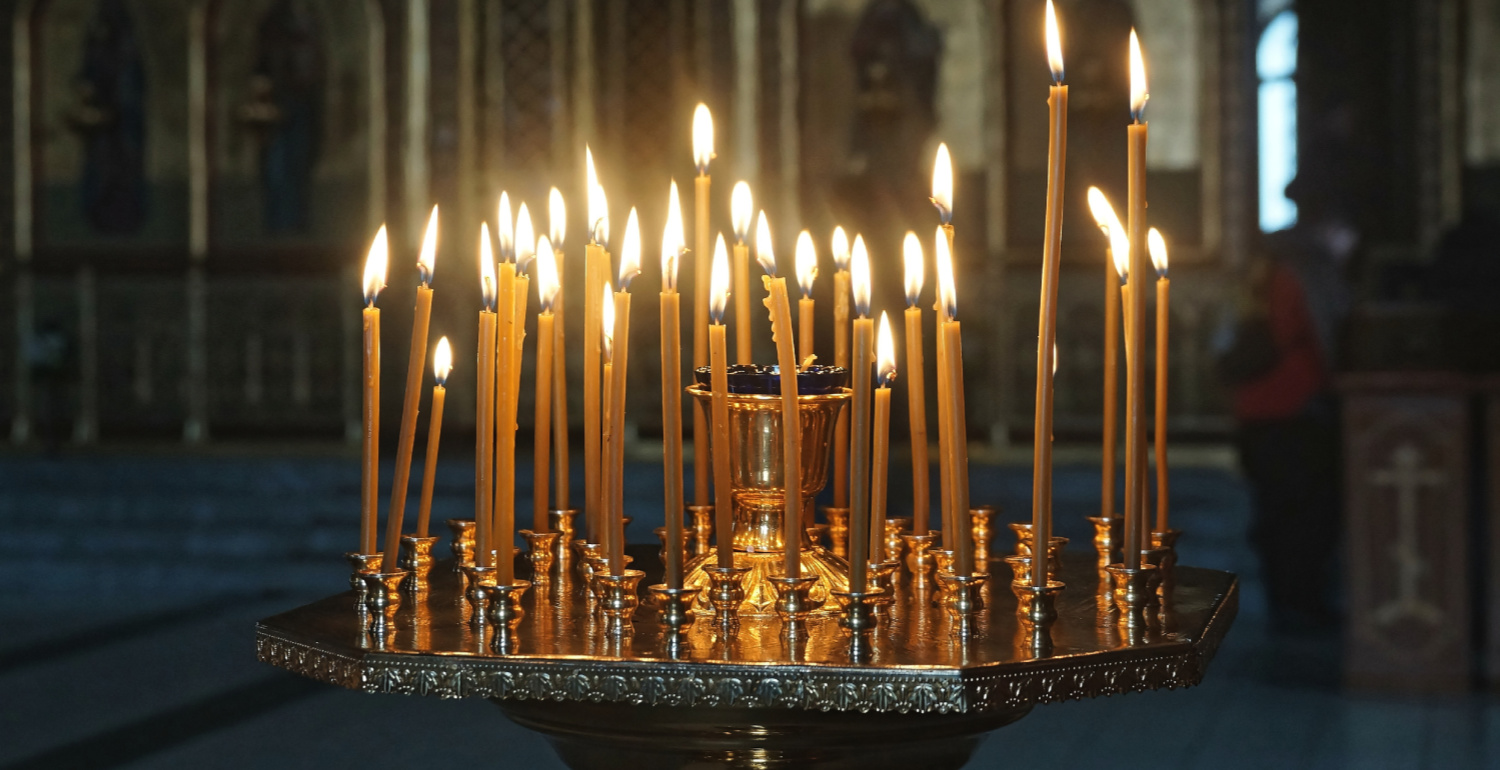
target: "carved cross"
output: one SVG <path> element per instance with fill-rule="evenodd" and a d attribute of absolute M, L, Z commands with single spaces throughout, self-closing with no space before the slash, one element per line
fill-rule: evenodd
<path fill-rule="evenodd" d="M 1397 587 L 1396 597 L 1374 611 L 1373 618 L 1378 625 L 1389 625 L 1403 618 L 1412 618 L 1421 622 L 1434 625 L 1441 622 L 1443 614 L 1440 608 L 1421 597 L 1419 583 L 1428 566 L 1419 549 L 1417 526 L 1421 491 L 1423 487 L 1436 487 L 1445 483 L 1445 474 L 1438 470 L 1423 468 L 1421 451 L 1410 443 L 1403 443 L 1392 452 L 1390 467 L 1372 472 L 1369 478 L 1372 484 L 1392 488 L 1396 496 L 1397 538 L 1391 549 L 1391 556 L 1395 566 Z"/>

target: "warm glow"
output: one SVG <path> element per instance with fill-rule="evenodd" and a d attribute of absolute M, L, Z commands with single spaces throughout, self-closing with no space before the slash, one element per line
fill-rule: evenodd
<path fill-rule="evenodd" d="M 607 198 L 603 187 L 599 184 L 591 150 L 586 145 L 586 181 L 588 200 L 588 211 L 589 234 L 595 244 L 608 247 L 609 221 Z"/>
<path fill-rule="evenodd" d="M 1121 224 L 1108 200 L 1099 188 L 1091 186 L 1088 190 L 1088 202 L 1096 223 L 1109 239 L 1114 265 L 1122 281 L 1128 276 L 1129 249 L 1128 233 Z"/>
<path fill-rule="evenodd" d="M 1148 253 L 1159 278 L 1166 278 L 1168 274 L 1168 253 L 1166 243 L 1157 228 L 1153 227 L 1148 230 Z"/>
<path fill-rule="evenodd" d="M 453 365 L 451 346 L 447 337 L 443 335 L 437 344 L 434 354 L 434 372 L 436 385 L 440 387 L 445 385 Z"/>
<path fill-rule="evenodd" d="M 424 285 L 430 284 L 432 280 L 434 271 L 437 245 L 438 221 L 438 206 L 434 205 L 429 219 L 419 255 L 418 264 L 420 282 Z"/>
<path fill-rule="evenodd" d="M 795 267 L 798 284 L 804 298 L 810 298 L 815 280 L 818 273 L 816 252 L 810 231 L 804 230 L 798 236 L 795 248 Z"/>
<path fill-rule="evenodd" d="M 552 187 L 549 194 L 549 224 L 550 240 L 554 249 L 562 249 L 564 244 L 566 228 L 566 206 L 562 195 L 557 188 Z"/>
<path fill-rule="evenodd" d="M 836 271 L 849 271 L 850 250 L 848 237 L 843 227 L 837 225 L 833 232 L 831 242 L 831 253 L 835 266 Z"/>
<path fill-rule="evenodd" d="M 499 257 L 501 261 L 512 261 L 514 257 L 514 225 L 511 205 L 507 192 L 502 191 L 497 208 L 497 235 L 499 243 Z"/>
<path fill-rule="evenodd" d="M 857 316 L 861 318 L 868 317 L 870 309 L 871 287 L 871 279 L 869 259 L 867 250 L 862 235 L 856 235 L 851 252 L 851 276 L 853 300 Z"/>
<path fill-rule="evenodd" d="M 1052 82 L 1062 86 L 1063 78 L 1062 35 L 1057 32 L 1057 9 L 1052 7 L 1052 0 L 1047 0 L 1047 66 L 1052 69 Z"/>
<path fill-rule="evenodd" d="M 940 143 L 934 165 L 932 189 L 932 201 L 939 211 L 941 224 L 949 224 L 952 217 L 953 193 L 953 172 L 951 158 L 946 143 Z"/>
<path fill-rule="evenodd" d="M 759 213 L 757 225 L 755 246 L 757 262 L 769 276 L 776 277 L 777 273 L 773 245 L 767 218 L 763 210 Z"/>
<path fill-rule="evenodd" d="M 693 149 L 694 159 L 697 171 L 701 175 L 707 175 L 710 161 L 714 156 L 714 131 L 713 122 L 710 111 L 705 104 L 699 103 L 694 112 L 692 133 L 693 137 Z"/>
<path fill-rule="evenodd" d="M 664 291 L 676 291 L 680 257 L 686 249 L 684 226 L 682 218 L 678 188 L 674 179 L 670 185 L 666 224 L 663 232 L 662 249 L 662 285 Z"/>
<path fill-rule="evenodd" d="M 1053 375 L 1056 375 L 1058 368 L 1058 351 L 1056 343 L 1053 344 L 1051 355 L 1051 366 Z"/>
<path fill-rule="evenodd" d="M 924 254 L 918 237 L 914 232 L 908 231 L 905 236 L 903 244 L 903 254 L 905 273 L 905 287 L 906 299 L 908 307 L 916 306 L 923 286 L 925 274 Z"/>
<path fill-rule="evenodd" d="M 497 283 L 495 262 L 490 233 L 487 223 L 482 222 L 480 232 L 479 257 L 482 297 L 484 309 L 491 312 L 495 311 L 497 299 Z"/>
<path fill-rule="evenodd" d="M 373 307 L 380 291 L 385 285 L 388 257 L 388 242 L 386 225 L 382 225 L 377 232 L 368 253 L 363 276 L 363 289 L 366 305 Z"/>
<path fill-rule="evenodd" d="M 612 361 L 615 323 L 615 307 L 613 291 L 608 281 L 605 281 L 602 287 L 603 300 L 602 305 L 602 343 L 603 357 L 606 362 Z"/>
<path fill-rule="evenodd" d="M 729 291 L 729 265 L 727 251 L 722 232 L 717 237 L 714 249 L 710 278 L 709 310 L 713 324 L 722 324 L 723 315 L 727 306 Z"/>
<path fill-rule="evenodd" d="M 557 268 L 555 252 L 551 243 L 547 236 L 542 236 L 537 240 L 536 271 L 540 309 L 541 313 L 550 313 L 560 287 L 560 280 Z"/>
<path fill-rule="evenodd" d="M 1130 96 L 1132 117 L 1135 122 L 1142 122 L 1144 110 L 1149 97 L 1147 79 L 1144 61 L 1136 31 L 1132 28 L 1130 34 L 1129 42 L 1130 54 L 1130 73 L 1131 89 Z"/>
<path fill-rule="evenodd" d="M 877 365 L 876 374 L 878 384 L 882 387 L 889 387 L 896 375 L 895 347 L 888 313 L 882 310 L 877 333 Z"/>
<path fill-rule="evenodd" d="M 535 255 L 534 251 L 536 239 L 532 222 L 527 206 L 523 201 L 518 209 L 515 233 L 516 262 L 518 266 L 518 272 L 524 272 L 527 268 L 530 261 Z"/>
<path fill-rule="evenodd" d="M 935 254 L 938 282 L 938 298 L 948 319 L 956 318 L 956 295 L 953 272 L 952 257 L 946 234 L 941 228 L 937 228 L 935 242 Z"/>
<path fill-rule="evenodd" d="M 629 213 L 625 230 L 624 241 L 621 251 L 618 276 L 619 287 L 621 291 L 628 291 L 630 284 L 634 277 L 640 273 L 641 267 L 641 240 L 640 229 L 637 211 L 633 206 Z"/>
<path fill-rule="evenodd" d="M 753 199 L 749 185 L 744 180 L 736 183 L 732 190 L 731 201 L 732 227 L 737 243 L 744 244 L 749 237 L 753 214 Z"/>

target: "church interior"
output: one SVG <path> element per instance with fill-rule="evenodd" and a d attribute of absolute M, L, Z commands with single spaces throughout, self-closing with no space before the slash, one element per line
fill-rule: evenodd
<path fill-rule="evenodd" d="M 1500 348 L 1500 0 L 157 0 L 10 0 L 0 100 L 0 428 L 0 583 L 1 768 L 454 766 L 885 767 L 896 761 L 770 749 L 752 739 L 764 711 L 812 717 L 818 709 L 741 708 L 743 742 L 691 760 L 634 747 L 613 763 L 573 748 L 497 689 L 418 698 L 392 678 L 337 687 L 268 653 L 267 623 L 332 595 L 374 635 L 336 665 L 424 646 L 421 593 L 408 594 L 385 641 L 375 584 L 345 557 L 383 551 L 392 574 L 398 537 L 433 524 L 435 573 L 468 586 L 455 520 L 478 520 L 479 543 L 517 548 L 516 570 L 550 570 L 570 552 L 515 533 L 570 508 L 616 580 L 624 558 L 670 588 L 692 555 L 711 561 L 706 521 L 726 531 L 729 469 L 745 474 L 750 449 L 719 452 L 720 347 L 771 372 L 763 452 L 793 451 L 780 415 L 803 415 L 803 440 L 772 476 L 800 479 L 809 504 L 777 490 L 784 560 L 841 557 L 848 615 L 814 621 L 805 655 L 773 619 L 732 625 L 772 652 L 782 681 L 827 670 L 913 675 L 883 643 L 915 622 L 982 624 L 935 640 L 961 674 L 1004 635 L 1005 666 L 1142 666 L 1154 649 L 1191 648 L 1193 675 L 1069 694 L 1029 692 L 1008 726 L 975 731 L 963 755 L 901 767 L 1494 767 L 1500 764 Z M 1030 549 L 1042 534 L 1103 585 L 1095 629 L 1140 611 L 1122 588 L 1144 555 L 1108 542 L 1109 522 L 1156 549 L 1164 609 L 1175 568 L 1186 603 L 1215 579 L 1210 621 L 1113 636 L 1095 652 L 1059 629 L 1094 598 L 1066 572 L 1056 622 L 1037 613 L 1050 566 Z M 919 590 L 917 546 L 896 536 L 925 533 L 929 511 L 950 559 L 978 558 L 989 606 L 966 609 L 947 581 L 936 604 L 878 611 L 873 659 L 859 658 L 858 581 L 884 524 L 899 566 L 891 592 Z M 635 621 L 571 627 L 593 657 L 681 671 L 721 661 L 708 627 L 729 636 L 729 611 L 705 603 L 683 659 L 651 647 L 669 600 L 643 583 Z M 514 620 L 456 588 L 478 646 L 432 665 L 503 666 L 532 654 L 547 615 L 540 574 Z M 850 378 L 850 413 L 810 435 L 804 377 L 835 362 Z M 968 689 L 946 715 L 892 724 L 917 733 L 992 708 Z M 885 312 L 895 324 L 894 381 L 867 328 Z M 873 726 L 889 716 L 877 699 L 822 707 Z M 663 705 L 614 705 L 621 721 L 673 720 Z M 1012 629 L 1054 628 L 1046 646 L 1011 644 Z M 698 535 L 674 566 L 668 542 Z M 439 337 L 452 371 L 432 370 Z M 1130 228 L 1097 215 L 1104 199 Z M 498 640 L 520 627 L 519 652 Z"/>

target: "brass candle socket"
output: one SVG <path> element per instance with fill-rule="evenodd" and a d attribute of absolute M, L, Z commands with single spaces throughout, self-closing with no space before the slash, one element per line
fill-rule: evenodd
<path fill-rule="evenodd" d="M 938 577 L 938 591 L 932 598 L 933 606 L 946 606 L 947 595 L 953 584 L 940 580 L 943 575 L 952 575 L 955 556 L 953 551 L 945 549 L 934 549 L 929 551 L 934 560 L 936 577 Z"/>
<path fill-rule="evenodd" d="M 354 593 L 354 607 L 357 612 L 362 614 L 367 612 L 366 599 L 368 594 L 366 585 L 363 575 L 379 571 L 383 557 L 381 553 L 367 554 L 351 553 L 344 554 L 351 567 L 350 586 Z"/>
<path fill-rule="evenodd" d="M 976 572 L 988 575 L 993 533 L 992 523 L 994 515 L 997 511 L 996 507 L 991 505 L 980 505 L 970 510 L 970 514 L 974 547 L 973 555 Z"/>
<path fill-rule="evenodd" d="M 824 506 L 822 510 L 828 523 L 828 536 L 830 544 L 830 549 L 833 555 L 846 559 L 848 558 L 848 542 L 850 509 L 846 507 Z"/>
<path fill-rule="evenodd" d="M 826 523 L 816 523 L 809 526 L 805 529 L 806 536 L 810 542 L 810 547 L 815 551 L 822 551 L 827 550 L 826 544 L 828 540 L 830 525 Z"/>
<path fill-rule="evenodd" d="M 1166 551 L 1160 564 L 1161 574 L 1161 583 L 1163 595 L 1169 593 L 1175 584 L 1175 567 L 1178 561 L 1178 554 L 1176 550 L 1176 544 L 1182 534 L 1182 530 L 1174 529 L 1169 529 L 1164 531 L 1153 531 L 1150 536 L 1153 547 Z"/>
<path fill-rule="evenodd" d="M 540 533 L 528 529 L 520 531 L 520 535 L 524 538 L 527 544 L 526 557 L 530 565 L 533 582 L 549 582 L 551 571 L 555 561 L 556 544 L 561 538 L 561 533 L 555 531 Z"/>
<path fill-rule="evenodd" d="M 879 623 L 872 596 L 867 592 L 851 592 L 837 591 L 832 594 L 842 610 L 839 625 L 851 636 L 850 658 L 855 662 L 866 662 L 872 654 L 873 634 Z"/>
<path fill-rule="evenodd" d="M 528 581 L 517 579 L 506 585 L 493 584 L 483 587 L 488 596 L 488 621 L 498 629 L 502 627 L 515 628 L 525 616 L 525 612 L 521 605 L 521 599 L 532 584 Z"/>
<path fill-rule="evenodd" d="M 774 577 L 770 579 L 777 591 L 777 597 L 775 608 L 777 614 L 784 624 L 800 623 L 808 619 L 813 611 L 821 607 L 821 602 L 815 605 L 810 596 L 811 590 L 817 581 L 817 576 L 800 576 L 796 577 Z"/>
<path fill-rule="evenodd" d="M 1150 585 L 1154 578 L 1156 567 L 1150 564 L 1142 564 L 1138 569 L 1130 569 L 1121 564 L 1113 564 L 1106 568 L 1113 580 L 1113 595 L 1115 606 L 1120 616 L 1121 621 L 1130 626 L 1139 626 L 1145 623 L 1145 612 L 1149 604 Z"/>
<path fill-rule="evenodd" d="M 1160 591 L 1165 573 L 1163 565 L 1169 557 L 1170 551 L 1164 548 L 1153 547 L 1142 549 L 1141 554 L 1143 566 L 1148 565 L 1156 568 L 1149 577 L 1147 587 L 1147 600 L 1148 606 L 1158 606 L 1160 602 Z"/>
<path fill-rule="evenodd" d="M 453 557 L 455 561 L 454 567 L 455 571 L 464 566 L 470 566 L 474 564 L 474 558 L 476 543 L 476 522 L 472 519 L 461 519 L 453 518 L 446 521 L 452 535 L 450 546 Z"/>
<path fill-rule="evenodd" d="M 706 505 L 688 505 L 687 508 L 692 518 L 691 528 L 692 532 L 693 556 L 704 556 L 710 551 L 713 539 L 714 529 L 714 507 L 711 503 Z"/>
<path fill-rule="evenodd" d="M 1018 618 L 1023 625 L 1039 626 L 1044 627 L 1049 626 L 1057 620 L 1056 599 L 1065 586 L 1061 581 L 1050 580 L 1045 586 L 1025 585 L 1012 584 L 1012 589 L 1018 598 Z"/>
<path fill-rule="evenodd" d="M 603 588 L 602 609 L 606 622 L 606 632 L 612 636 L 628 635 L 633 632 L 633 616 L 639 604 L 638 585 L 645 575 L 643 571 L 635 569 L 625 569 L 621 575 L 600 574 L 595 578 Z"/>
<path fill-rule="evenodd" d="M 572 553 L 569 547 L 575 538 L 575 520 L 579 511 L 575 509 L 553 509 L 548 511 L 547 515 L 549 531 L 558 533 L 559 536 L 553 545 L 554 564 L 565 567 L 572 562 Z"/>
<path fill-rule="evenodd" d="M 659 558 L 664 568 L 668 561 L 668 530 L 666 526 L 654 528 L 654 532 L 662 545 L 659 551 Z M 683 563 L 691 557 L 689 553 L 689 545 L 692 541 L 693 531 L 685 526 L 680 532 L 679 553 L 683 555 Z"/>
<path fill-rule="evenodd" d="M 744 600 L 745 592 L 743 581 L 750 571 L 750 567 L 734 567 L 724 568 L 715 566 L 704 569 L 710 581 L 710 589 L 708 599 L 719 624 L 725 628 L 737 626 L 740 603 Z"/>
<path fill-rule="evenodd" d="M 482 566 L 466 565 L 460 569 L 464 577 L 465 590 L 464 595 L 470 609 L 470 624 L 475 627 L 481 627 L 487 624 L 487 614 L 490 598 L 487 588 L 495 585 L 498 577 L 498 568 Z"/>
<path fill-rule="evenodd" d="M 411 594 L 420 594 L 427 590 L 429 583 L 429 577 L 434 561 L 432 551 L 439 539 L 435 536 L 421 537 L 414 535 L 403 535 L 401 539 L 401 550 L 398 562 L 399 567 L 409 573 L 402 585 L 402 589 Z"/>
<path fill-rule="evenodd" d="M 391 572 L 375 572 L 365 573 L 361 576 L 366 585 L 366 604 L 369 617 L 370 631 L 377 636 L 385 634 L 393 626 L 395 614 L 401 603 L 401 583 L 407 576 L 407 572 L 399 569 Z"/>
<path fill-rule="evenodd" d="M 899 562 L 894 560 L 868 564 L 866 593 L 878 612 L 885 612 L 895 602 L 895 575 L 900 566 Z"/>
<path fill-rule="evenodd" d="M 696 588 L 670 588 L 664 584 L 657 584 L 649 587 L 654 603 L 658 611 L 661 624 L 671 633 L 680 633 L 692 625 L 695 619 L 690 606 L 702 589 Z"/>
<path fill-rule="evenodd" d="M 950 616 L 964 618 L 970 617 L 984 608 L 982 588 L 987 579 L 988 575 L 957 575 L 940 572 L 938 578 L 940 584 L 946 586 L 943 597 L 944 607 Z"/>
<path fill-rule="evenodd" d="M 883 533 L 883 557 L 882 561 L 899 563 L 902 558 L 904 543 L 902 539 L 903 534 L 909 531 L 911 523 L 911 517 L 894 517 L 885 519 Z"/>
<path fill-rule="evenodd" d="M 589 558 L 600 555 L 602 551 L 603 545 L 590 543 L 583 539 L 572 539 L 570 544 L 574 562 L 580 576 L 584 578 L 586 583 L 591 574 L 587 562 Z"/>
<path fill-rule="evenodd" d="M 1032 556 L 1034 541 L 1031 523 L 1013 522 L 1008 525 L 1014 533 L 1017 539 L 1015 554 L 1023 556 Z M 1070 540 L 1065 537 L 1054 536 L 1049 539 L 1048 552 L 1049 558 L 1055 562 L 1063 548 Z"/>
<path fill-rule="evenodd" d="M 1120 549 L 1123 541 L 1123 517 L 1096 517 L 1087 517 L 1093 525 L 1095 531 L 1093 542 L 1101 568 L 1120 561 L 1124 557 Z"/>
<path fill-rule="evenodd" d="M 923 535 L 906 534 L 901 536 L 904 544 L 906 553 L 905 562 L 908 571 L 916 583 L 927 583 L 933 580 L 937 562 L 933 550 L 940 538 L 938 534 L 931 533 Z"/>
<path fill-rule="evenodd" d="M 1009 555 L 1002 560 L 1012 569 L 1012 584 L 1032 585 L 1031 567 L 1032 563 L 1032 556 Z M 1048 565 L 1048 581 L 1057 579 L 1059 564 L 1058 560 L 1051 560 Z"/>

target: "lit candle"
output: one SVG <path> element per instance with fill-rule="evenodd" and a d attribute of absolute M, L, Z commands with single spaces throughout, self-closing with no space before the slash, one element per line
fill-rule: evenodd
<path fill-rule="evenodd" d="M 851 287 L 849 270 L 850 252 L 848 238 L 842 226 L 834 228 L 831 243 L 831 253 L 835 265 L 834 284 L 834 364 L 847 370 L 850 366 L 849 348 Z M 847 409 L 840 409 L 835 425 L 834 446 L 834 507 L 847 508 L 849 504 L 848 488 L 849 482 L 849 418 Z"/>
<path fill-rule="evenodd" d="M 420 497 L 418 522 L 416 534 L 420 539 L 428 536 L 436 467 L 439 451 L 441 428 L 446 396 L 445 384 L 452 367 L 452 356 L 450 343 L 445 335 L 439 340 L 434 353 L 434 368 L 435 382 L 432 392 L 430 418 L 423 477 Z"/>
<path fill-rule="evenodd" d="M 606 196 L 598 181 L 591 150 L 586 147 L 586 165 L 588 200 L 589 243 L 586 249 L 585 270 L 584 363 L 584 443 L 585 465 L 585 502 L 588 543 L 602 543 L 603 501 L 599 476 L 601 465 L 601 389 L 602 323 L 601 296 L 610 269 L 606 248 L 609 221 Z"/>
<path fill-rule="evenodd" d="M 884 525 L 887 514 L 887 477 L 889 465 L 889 424 L 891 404 L 891 383 L 896 377 L 894 342 L 888 315 L 883 310 L 878 328 L 876 350 L 876 377 L 877 385 L 874 395 L 874 437 L 871 503 L 872 509 L 869 549 L 874 558 L 883 558 Z"/>
<path fill-rule="evenodd" d="M 1106 260 L 1111 263 L 1106 269 L 1105 313 L 1103 454 L 1101 500 L 1101 518 L 1113 518 L 1119 514 L 1114 505 L 1118 416 L 1118 369 L 1121 303 L 1119 288 L 1123 285 L 1127 271 L 1129 244 L 1127 234 L 1105 196 L 1096 186 L 1088 189 L 1088 201 L 1096 223 L 1109 239 Z"/>
<path fill-rule="evenodd" d="M 1143 113 L 1148 98 L 1145 69 L 1136 31 L 1132 29 L 1130 35 L 1130 67 L 1132 124 L 1127 127 L 1128 151 L 1128 185 L 1127 224 L 1130 244 L 1128 278 L 1129 294 L 1126 308 L 1127 362 L 1126 432 L 1127 436 L 1125 541 L 1124 566 L 1130 569 L 1139 568 L 1145 530 L 1142 500 L 1145 456 L 1142 447 L 1144 432 L 1144 378 L 1142 329 L 1144 322 L 1143 292 L 1140 287 L 1143 261 L 1147 250 L 1145 153 L 1148 133 Z"/>
<path fill-rule="evenodd" d="M 764 303 L 769 311 L 773 339 L 777 349 L 782 405 L 784 515 L 783 522 L 784 575 L 789 577 L 801 576 L 800 552 L 803 524 L 802 518 L 801 441 L 797 358 L 793 344 L 790 305 L 785 278 L 777 276 L 771 235 L 766 217 L 763 210 L 758 219 L 756 238 L 756 259 L 766 273 L 762 281 L 768 295 Z"/>
<path fill-rule="evenodd" d="M 1046 46 L 1053 83 L 1049 92 L 1049 155 L 1037 356 L 1037 375 L 1035 391 L 1032 532 L 1037 544 L 1031 564 L 1032 585 L 1043 586 L 1048 582 L 1047 545 L 1051 537 L 1052 454 L 1053 412 L 1053 369 L 1049 361 L 1056 341 L 1056 311 L 1063 215 L 1063 201 L 1067 132 L 1068 87 L 1062 84 L 1064 72 L 1056 15 L 1052 0 L 1046 0 Z"/>
<path fill-rule="evenodd" d="M 516 477 L 515 473 L 516 435 L 518 428 L 518 412 L 525 337 L 525 320 L 529 299 L 529 277 L 525 272 L 535 256 L 535 236 L 526 203 L 522 203 L 517 211 L 515 251 L 516 256 L 512 316 L 511 354 L 502 427 L 503 447 L 508 473 L 500 480 L 503 487 L 502 528 L 499 546 L 504 552 L 503 566 L 498 576 L 499 580 L 513 580 L 513 559 L 510 549 L 514 549 Z"/>
<path fill-rule="evenodd" d="M 871 290 L 870 264 L 862 235 L 857 235 L 851 251 L 851 281 L 856 319 L 853 323 L 853 342 L 851 446 L 851 482 L 850 540 L 851 590 L 864 590 L 867 584 L 867 572 L 870 554 L 869 534 L 875 523 L 870 520 L 870 444 L 871 436 L 870 413 L 871 400 L 870 385 L 873 349 L 873 319 L 869 318 Z"/>
<path fill-rule="evenodd" d="M 431 213 L 419 255 L 419 285 L 417 289 L 410 346 L 397 460 L 394 471 L 391 502 L 389 508 L 382 568 L 386 573 L 396 569 L 401 536 L 404 525 L 404 515 L 418 414 L 421 387 L 424 371 L 433 292 L 430 286 L 435 262 L 438 219 L 438 209 L 435 204 Z"/>
<path fill-rule="evenodd" d="M 972 524 L 968 515 L 969 505 L 968 470 L 963 365 L 960 324 L 956 319 L 956 296 L 951 254 L 945 239 L 937 239 L 937 261 L 939 285 L 939 301 L 944 308 L 945 320 L 938 326 L 944 352 L 949 406 L 947 415 L 949 440 L 948 450 L 952 489 L 953 538 L 945 538 L 945 542 L 954 553 L 954 572 L 961 576 L 973 574 L 973 547 Z"/>
<path fill-rule="evenodd" d="M 797 281 L 802 294 L 799 302 L 798 345 L 798 360 L 804 362 L 814 355 L 815 315 L 815 303 L 812 294 L 817 273 L 816 252 L 810 232 L 804 229 L 798 236 L 795 249 L 795 262 Z"/>
<path fill-rule="evenodd" d="M 507 500 L 513 506 L 514 456 L 506 449 L 514 444 L 506 439 L 513 435 L 506 422 L 514 344 L 515 280 L 516 276 L 514 223 L 507 193 L 502 193 L 497 211 L 498 218 L 499 270 L 495 367 L 496 375 L 494 407 L 495 439 L 490 551 L 483 554 L 485 565 L 498 567 L 497 579 L 503 582 L 513 578 L 506 575 L 513 570 L 511 552 L 513 544 L 513 507 L 509 526 L 507 522 Z"/>
<path fill-rule="evenodd" d="M 665 585 L 669 588 L 681 588 L 683 581 L 682 522 L 683 512 L 683 481 L 681 397 L 682 387 L 681 366 L 680 299 L 677 287 L 679 263 L 686 245 L 677 187 L 674 180 L 670 186 L 667 219 L 662 242 L 662 290 L 660 294 L 662 419 L 664 448 L 664 513 L 667 533 Z"/>
<path fill-rule="evenodd" d="M 612 438 L 610 462 L 611 486 L 607 491 L 611 496 L 610 533 L 608 555 L 612 575 L 623 575 L 624 520 L 623 499 L 624 427 L 627 386 L 631 297 L 629 287 L 632 280 L 640 272 L 641 256 L 640 228 L 636 209 L 632 207 L 629 213 L 624 233 L 618 277 L 618 289 L 614 295 L 614 326 L 610 339 L 613 367 L 611 386 L 610 434 Z"/>
<path fill-rule="evenodd" d="M 558 510 L 570 509 L 570 449 L 566 341 L 564 314 L 564 298 L 561 281 L 565 266 L 564 239 L 566 228 L 566 207 L 561 193 L 554 186 L 549 193 L 549 222 L 550 238 L 555 260 L 555 272 L 558 277 L 558 283 L 553 304 L 554 325 L 553 424 L 553 443 L 555 454 L 555 498 Z"/>
<path fill-rule="evenodd" d="M 716 559 L 718 568 L 733 568 L 733 522 L 730 481 L 730 464 L 726 329 L 723 324 L 723 315 L 727 305 L 729 290 L 729 264 L 724 240 L 721 233 L 716 239 L 711 270 L 709 345 L 710 349 L 712 420 L 712 451 L 714 476 Z"/>
<path fill-rule="evenodd" d="M 735 238 L 733 249 L 733 272 L 732 284 L 739 289 L 735 295 L 736 363 L 744 365 L 753 364 L 749 287 L 749 232 L 752 220 L 753 206 L 751 191 L 747 183 L 741 180 L 732 188 L 731 209 L 733 230 Z"/>
<path fill-rule="evenodd" d="M 960 519 L 967 519 L 967 511 L 955 515 L 953 504 L 953 484 L 950 445 L 952 438 L 949 430 L 952 387 L 948 383 L 947 349 L 941 330 L 946 318 L 946 309 L 940 296 L 936 299 L 934 308 L 938 333 L 936 340 L 939 430 L 940 505 L 946 548 L 956 548 L 953 538 Z M 951 255 L 954 245 L 954 229 L 951 223 L 953 190 L 953 174 L 950 154 L 945 143 L 940 143 L 935 157 L 931 199 L 938 212 L 940 220 L 937 236 Z"/>
<path fill-rule="evenodd" d="M 496 310 L 498 289 L 494 254 L 487 224 L 481 223 L 479 243 L 479 257 L 483 306 L 479 314 L 477 363 L 476 436 L 476 480 L 475 539 L 479 565 L 487 565 L 492 546 L 493 471 L 494 451 L 495 360 L 497 329 L 497 315 Z"/>
<path fill-rule="evenodd" d="M 927 437 L 922 312 L 918 304 L 925 277 L 925 261 L 919 238 L 912 232 L 907 232 L 903 245 L 906 302 L 905 319 L 905 343 L 908 360 L 908 382 L 907 386 L 913 482 L 912 528 L 915 535 L 927 535 L 929 528 L 930 504 L 930 466 Z"/>
<path fill-rule="evenodd" d="M 604 396 L 602 404 L 601 466 L 598 470 L 602 508 L 597 518 L 606 561 L 609 561 L 613 531 L 611 509 L 613 482 L 613 440 L 611 412 L 613 408 L 613 401 L 610 395 L 613 389 L 613 336 L 615 328 L 615 314 L 614 293 L 610 283 L 607 279 L 601 289 L 601 330 L 602 388 Z"/>
<path fill-rule="evenodd" d="M 1167 398 L 1169 379 L 1168 355 L 1169 341 L 1170 280 L 1168 276 L 1168 256 L 1166 244 L 1159 231 L 1153 227 L 1148 230 L 1148 245 L 1149 255 L 1158 275 L 1157 285 L 1156 326 L 1155 418 L 1154 443 L 1157 479 L 1156 531 L 1165 533 L 1169 528 L 1169 483 L 1167 449 Z"/>
<path fill-rule="evenodd" d="M 378 479 L 380 372 L 380 311 L 375 305 L 380 290 L 384 288 L 387 269 L 388 248 L 386 227 L 382 225 L 375 237 L 367 256 L 363 279 L 363 293 L 366 306 L 362 315 L 363 337 L 363 408 L 360 554 L 377 554 Z"/>
<path fill-rule="evenodd" d="M 714 129 L 711 114 L 707 106 L 701 103 L 695 109 L 693 123 L 693 151 L 697 174 L 695 181 L 694 303 L 692 364 L 694 369 L 709 365 L 709 356 L 710 250 L 711 179 L 708 166 L 714 155 Z M 692 409 L 693 420 L 694 478 L 693 500 L 695 505 L 703 506 L 710 504 L 711 451 L 707 411 L 694 399 Z"/>
<path fill-rule="evenodd" d="M 539 302 L 539 312 L 537 318 L 537 347 L 535 391 L 533 502 L 533 532 L 544 533 L 548 531 L 549 488 L 552 432 L 551 419 L 556 336 L 554 328 L 555 318 L 554 308 L 560 285 L 554 252 L 549 238 L 544 236 L 539 239 L 536 253 Z"/>

